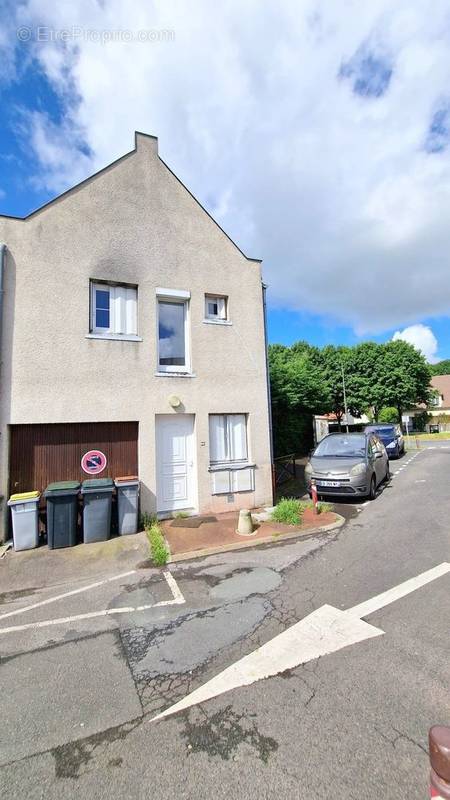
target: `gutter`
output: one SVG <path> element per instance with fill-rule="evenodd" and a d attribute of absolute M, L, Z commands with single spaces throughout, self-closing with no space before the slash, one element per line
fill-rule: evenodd
<path fill-rule="evenodd" d="M 267 285 L 262 282 L 263 311 L 264 327 L 265 351 L 266 375 L 267 396 L 268 406 L 269 436 L 269 444 L 272 482 L 272 502 L 274 502 L 275 496 L 275 476 L 273 452 L 273 430 L 272 417 L 271 394 L 269 370 L 268 347 L 267 318 L 267 308 L 266 297 Z"/>

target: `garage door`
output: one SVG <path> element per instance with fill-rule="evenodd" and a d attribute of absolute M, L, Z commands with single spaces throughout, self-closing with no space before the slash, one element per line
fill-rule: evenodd
<path fill-rule="evenodd" d="M 51 481 L 76 480 L 81 481 L 89 477 L 81 470 L 81 459 L 85 452 L 95 449 L 102 451 L 107 459 L 107 466 L 97 477 L 114 477 L 124 475 L 138 475 L 138 422 L 101 422 L 99 423 L 82 423 L 31 425 L 18 425 L 10 427 L 10 493 L 14 493 L 37 489 L 42 492 Z"/>

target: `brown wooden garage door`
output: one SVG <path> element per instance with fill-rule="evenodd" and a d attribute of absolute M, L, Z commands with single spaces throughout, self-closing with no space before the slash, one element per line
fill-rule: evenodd
<path fill-rule="evenodd" d="M 10 427 L 10 493 L 38 490 L 42 492 L 48 484 L 55 481 L 70 480 L 82 481 L 91 477 L 113 477 L 138 474 L 138 422 L 102 422 L 100 423 L 75 423 L 32 425 L 18 425 Z M 107 468 L 97 476 L 89 476 L 82 471 L 80 464 L 83 454 L 92 449 L 101 450 L 107 457 Z"/>

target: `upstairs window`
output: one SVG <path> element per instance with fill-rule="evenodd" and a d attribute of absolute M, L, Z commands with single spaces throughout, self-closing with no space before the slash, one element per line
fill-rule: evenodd
<path fill-rule="evenodd" d="M 162 372 L 189 372 L 190 368 L 189 362 L 188 333 L 188 301 L 184 299 L 169 298 L 158 298 L 158 369 Z"/>
<path fill-rule="evenodd" d="M 210 454 L 210 462 L 212 465 L 229 463 L 244 462 L 248 460 L 247 434 L 247 422 L 245 414 L 214 414 L 209 416 Z"/>
<path fill-rule="evenodd" d="M 227 320 L 227 297 L 223 296 L 217 296 L 206 294 L 205 297 L 205 317 L 207 320 L 218 321 L 223 321 Z"/>
<path fill-rule="evenodd" d="M 106 335 L 120 335 L 137 336 L 137 287 L 133 286 L 91 282 L 91 332 Z"/>

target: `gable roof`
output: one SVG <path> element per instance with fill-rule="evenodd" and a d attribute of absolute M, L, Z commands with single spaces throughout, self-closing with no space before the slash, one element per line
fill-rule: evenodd
<path fill-rule="evenodd" d="M 439 394 L 443 397 L 443 406 L 450 406 L 450 375 L 438 375 L 432 377 L 431 384 L 433 388 L 437 390 Z"/>
<path fill-rule="evenodd" d="M 97 177 L 103 173 L 137 152 L 137 135 L 148 137 L 157 141 L 157 137 L 140 131 L 135 131 L 135 144 L 134 148 L 103 167 L 94 173 L 37 208 L 25 216 L 17 216 L 0 213 L 0 218 L 12 219 L 20 221 L 25 221 L 42 211 L 52 204 L 58 201 Z M 236 243 L 220 225 L 217 221 L 207 210 L 163 160 L 158 154 L 158 158 L 165 168 L 172 174 L 204 212 L 227 238 L 246 260 L 258 263 L 262 263 L 262 259 L 254 258 L 247 256 Z"/>

